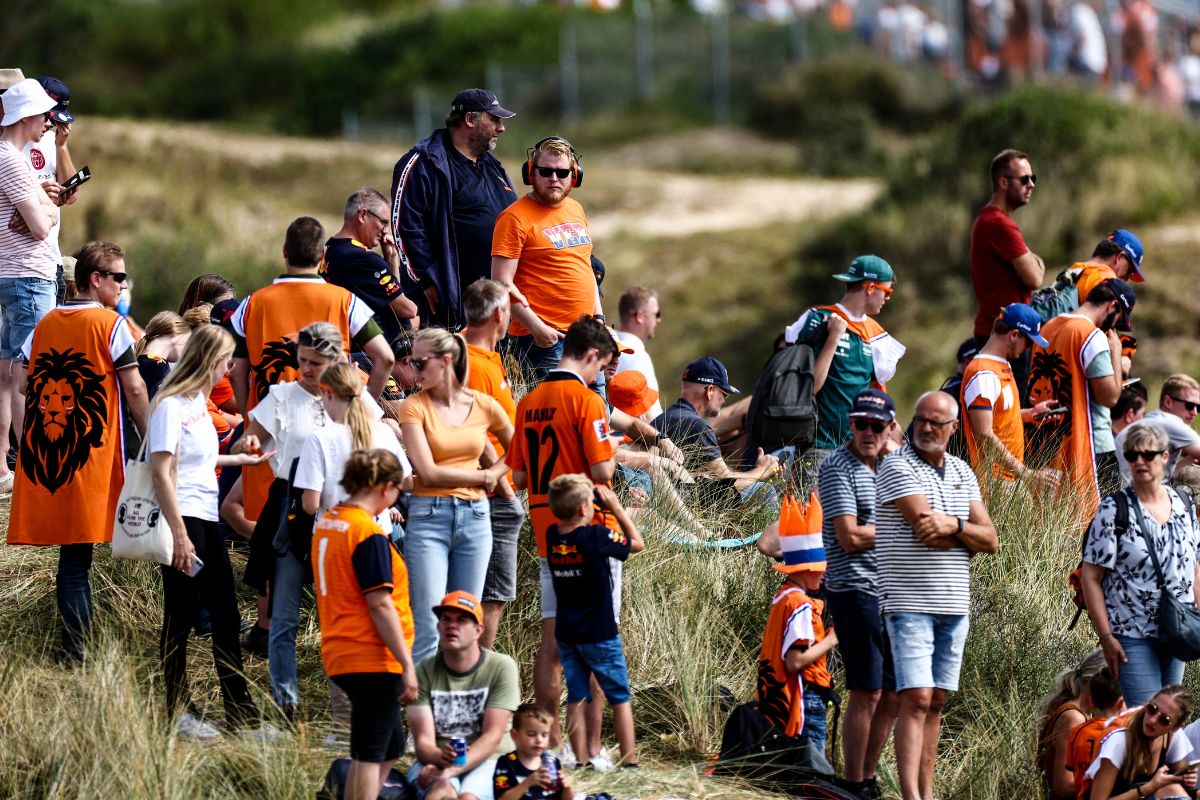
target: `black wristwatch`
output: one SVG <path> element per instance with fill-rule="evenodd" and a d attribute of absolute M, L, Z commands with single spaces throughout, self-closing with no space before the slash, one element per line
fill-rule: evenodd
<path fill-rule="evenodd" d="M 964 530 L 964 520 L 961 518 L 956 518 L 957 524 L 957 534 L 962 534 Z"/>

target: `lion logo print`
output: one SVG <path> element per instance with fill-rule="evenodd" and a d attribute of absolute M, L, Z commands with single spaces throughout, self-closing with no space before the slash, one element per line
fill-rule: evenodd
<path fill-rule="evenodd" d="M 41 485 L 52 494 L 72 480 L 79 469 L 87 462 L 92 450 L 103 445 L 106 431 L 108 399 L 103 377 L 83 353 L 69 349 L 61 352 L 51 348 L 48 352 L 38 354 L 31 366 L 27 390 L 24 433 L 20 445 L 20 464 L 25 475 L 36 485 Z"/>

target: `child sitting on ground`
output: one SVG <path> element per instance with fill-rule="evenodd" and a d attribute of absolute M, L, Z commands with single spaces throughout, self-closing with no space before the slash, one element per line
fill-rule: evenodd
<path fill-rule="evenodd" d="M 612 708 L 614 731 L 620 748 L 622 768 L 637 767 L 637 759 L 628 672 L 618 627 L 620 588 L 620 563 L 632 553 L 640 552 L 644 546 L 640 533 L 611 488 L 596 485 L 581 473 L 557 476 L 549 485 L 548 504 L 558 523 L 547 529 L 547 559 L 557 603 L 556 637 L 567 691 L 567 734 L 575 754 L 588 752 L 583 703 L 591 700 L 590 678 L 594 675 Z M 614 514 L 622 531 L 590 524 L 594 515 L 593 498 Z"/>
<path fill-rule="evenodd" d="M 785 497 L 779 521 L 770 526 L 777 534 L 783 562 L 773 567 L 788 576 L 774 596 L 764 632 L 758 674 L 758 702 L 760 710 L 772 724 L 790 736 L 806 735 L 820 753 L 824 753 L 826 735 L 825 702 L 831 695 L 831 678 L 826 663 L 826 654 L 838 641 L 832 629 L 827 633 L 822 622 L 823 601 L 810 596 L 820 588 L 826 568 L 826 560 L 821 531 L 821 510 L 813 494 L 806 511 L 792 496 Z"/>
<path fill-rule="evenodd" d="M 1089 796 L 1092 782 L 1086 778 L 1085 774 L 1099 753 L 1101 741 L 1110 733 L 1125 726 L 1132 711 L 1126 711 L 1118 682 L 1108 667 L 1104 667 L 1087 681 L 1086 687 L 1090 697 L 1093 717 L 1070 730 L 1068 738 L 1068 767 L 1073 771 L 1076 796 L 1083 799 Z"/>
<path fill-rule="evenodd" d="M 531 703 L 519 705 L 513 716 L 512 738 L 517 749 L 497 759 L 494 775 L 494 800 L 573 800 L 575 795 L 557 757 L 550 755 L 554 770 L 553 778 L 543 761 L 549 741 L 552 716 L 541 707 Z"/>

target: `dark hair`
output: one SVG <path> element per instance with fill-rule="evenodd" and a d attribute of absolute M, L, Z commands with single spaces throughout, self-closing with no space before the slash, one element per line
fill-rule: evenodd
<path fill-rule="evenodd" d="M 191 281 L 186 288 L 177 312 L 182 316 L 189 310 L 203 303 L 215 304 L 218 298 L 235 292 L 235 285 L 221 275 L 213 273 L 207 273 L 198 276 Z"/>
<path fill-rule="evenodd" d="M 1110 411 L 1112 419 L 1120 419 L 1130 410 L 1138 410 L 1145 407 L 1148 401 L 1148 391 L 1142 383 L 1138 382 L 1124 387 L 1121 391 L 1117 402 Z"/>
<path fill-rule="evenodd" d="M 563 357 L 585 359 L 588 349 L 596 349 L 601 357 L 617 355 L 617 346 L 607 326 L 601 321 L 590 316 L 583 316 L 577 320 L 568 328 L 563 341 Z"/>
<path fill-rule="evenodd" d="M 125 258 L 125 252 L 121 246 L 114 243 L 95 241 L 90 241 L 82 246 L 75 256 L 77 260 L 75 270 L 75 284 L 84 291 L 91 291 L 90 278 L 94 272 L 104 272 L 116 260 Z"/>
<path fill-rule="evenodd" d="M 641 286 L 634 286 L 626 290 L 619 299 L 618 310 L 619 317 L 622 322 L 632 319 L 638 312 L 645 308 L 651 298 L 657 297 L 656 293 L 652 288 Z"/>
<path fill-rule="evenodd" d="M 1125 250 L 1115 242 L 1107 238 L 1102 240 L 1097 244 L 1092 253 L 1092 258 L 1109 258 L 1113 256 L 1125 254 Z"/>
<path fill-rule="evenodd" d="M 449 112 L 445 118 L 444 124 L 447 129 L 452 129 L 461 127 L 465 124 L 465 120 L 470 117 L 471 121 L 475 122 L 486 112 L 482 111 L 468 111 L 457 109 Z"/>
<path fill-rule="evenodd" d="M 1009 177 L 1008 171 L 1012 161 L 1020 159 L 1028 159 L 1027 154 L 1018 150 L 1009 148 L 1002 151 L 995 156 L 991 162 L 990 167 L 990 171 L 991 185 L 993 190 L 997 189 L 999 179 L 1003 177 Z"/>
<path fill-rule="evenodd" d="M 389 343 L 396 361 L 411 356 L 412 348 L 414 337 L 412 333 L 408 331 L 402 331 Z"/>
<path fill-rule="evenodd" d="M 287 228 L 284 245 L 288 264 L 297 267 L 316 267 L 322 259 L 325 234 L 322 224 L 313 217 L 304 216 L 296 219 Z"/>
<path fill-rule="evenodd" d="M 998 318 L 993 322 L 992 333 L 998 335 L 1004 335 L 1016 329 L 1003 321 L 1002 319 Z"/>
<path fill-rule="evenodd" d="M 1110 669 L 1106 666 L 1098 673 L 1090 678 L 1088 686 L 1094 709 L 1101 710 L 1109 710 L 1115 707 L 1122 698 L 1122 695 L 1119 684 Z"/>
<path fill-rule="evenodd" d="M 464 292 L 462 301 L 463 311 L 466 321 L 469 326 L 481 325 L 487 322 L 496 311 L 502 308 L 508 295 L 508 290 L 502 283 L 486 278 L 480 278 L 470 284 Z"/>
<path fill-rule="evenodd" d="M 1103 281 L 1095 286 L 1087 295 L 1085 302 L 1092 305 L 1101 305 L 1116 300 L 1116 294 L 1108 285 L 1108 281 Z"/>
<path fill-rule="evenodd" d="M 346 462 L 342 478 L 339 483 L 346 492 L 352 495 L 359 491 L 387 482 L 400 483 L 404 476 L 398 457 L 387 450 L 373 449 L 371 450 L 356 450 L 351 453 Z"/>

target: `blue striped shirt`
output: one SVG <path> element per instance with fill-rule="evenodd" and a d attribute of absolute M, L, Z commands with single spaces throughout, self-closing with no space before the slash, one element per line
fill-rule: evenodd
<path fill-rule="evenodd" d="M 838 540 L 834 525 L 834 518 L 840 516 L 854 516 L 858 525 L 870 525 L 875 523 L 876 473 L 851 452 L 846 446 L 842 446 L 829 455 L 821 464 L 818 477 L 818 491 L 823 514 L 823 541 L 827 562 L 825 585 L 831 591 L 860 591 L 877 595 L 877 570 L 875 547 L 853 552 L 844 550 Z"/>

